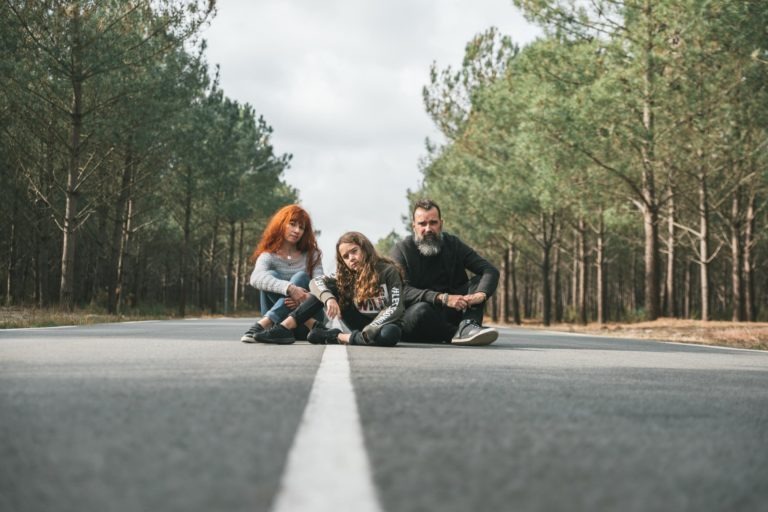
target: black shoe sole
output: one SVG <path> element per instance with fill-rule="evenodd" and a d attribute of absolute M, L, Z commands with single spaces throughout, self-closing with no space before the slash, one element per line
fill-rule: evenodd
<path fill-rule="evenodd" d="M 255 343 L 275 344 L 284 345 L 292 344 L 296 341 L 295 338 L 282 338 L 262 339 L 256 338 Z"/>

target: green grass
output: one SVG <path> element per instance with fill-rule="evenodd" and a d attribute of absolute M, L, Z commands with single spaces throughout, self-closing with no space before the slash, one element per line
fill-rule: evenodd
<path fill-rule="evenodd" d="M 77 308 L 72 311 L 67 311 L 55 308 L 3 307 L 0 310 L 0 329 L 61 326 L 76 325 L 88 325 L 92 324 L 143 320 L 164 319 L 173 318 L 172 314 L 166 311 L 134 312 L 118 315 L 111 315 L 97 308 Z"/>

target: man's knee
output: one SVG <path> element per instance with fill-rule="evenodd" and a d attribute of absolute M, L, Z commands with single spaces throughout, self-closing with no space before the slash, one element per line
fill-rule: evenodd
<path fill-rule="evenodd" d="M 410 324 L 428 318 L 437 318 L 438 316 L 434 306 L 426 302 L 417 302 L 408 307 L 404 313 L 404 321 L 408 321 Z"/>

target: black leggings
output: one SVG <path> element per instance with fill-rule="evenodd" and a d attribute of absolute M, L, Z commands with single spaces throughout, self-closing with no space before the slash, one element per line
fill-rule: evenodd
<path fill-rule="evenodd" d="M 366 340 L 362 335 L 362 329 L 369 324 L 373 319 L 366 316 L 359 312 L 354 306 L 346 305 L 341 311 L 341 320 L 352 330 L 350 340 L 351 344 L 363 345 L 392 346 L 396 345 L 400 339 L 401 335 L 401 329 L 397 325 L 391 324 L 384 325 L 373 339 Z M 311 318 L 318 312 L 322 310 L 324 306 L 315 296 L 311 296 L 301 304 L 291 315 L 299 326 Z"/>
<path fill-rule="evenodd" d="M 428 302 L 415 302 L 407 307 L 402 321 L 403 341 L 409 342 L 432 343 L 450 342 L 457 330 L 459 324 L 464 320 L 471 320 L 482 326 L 485 302 L 475 305 L 463 312 L 450 308 L 435 305 Z M 473 277 L 468 283 L 459 289 L 447 292 L 451 294 L 471 294 L 476 292 L 481 276 Z"/>

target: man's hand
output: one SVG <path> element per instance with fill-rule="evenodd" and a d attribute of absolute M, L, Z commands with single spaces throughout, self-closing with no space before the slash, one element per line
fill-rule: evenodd
<path fill-rule="evenodd" d="M 476 292 L 476 293 L 463 296 L 468 305 L 475 305 L 483 303 L 487 298 L 485 293 L 481 292 Z"/>
<path fill-rule="evenodd" d="M 338 303 L 335 298 L 330 298 L 325 302 L 326 314 L 327 316 L 332 319 L 340 316 L 340 308 Z"/>
<path fill-rule="evenodd" d="M 468 305 L 467 301 L 466 296 L 458 295 L 448 295 L 447 303 L 447 307 L 449 307 L 461 311 L 467 309 Z"/>

